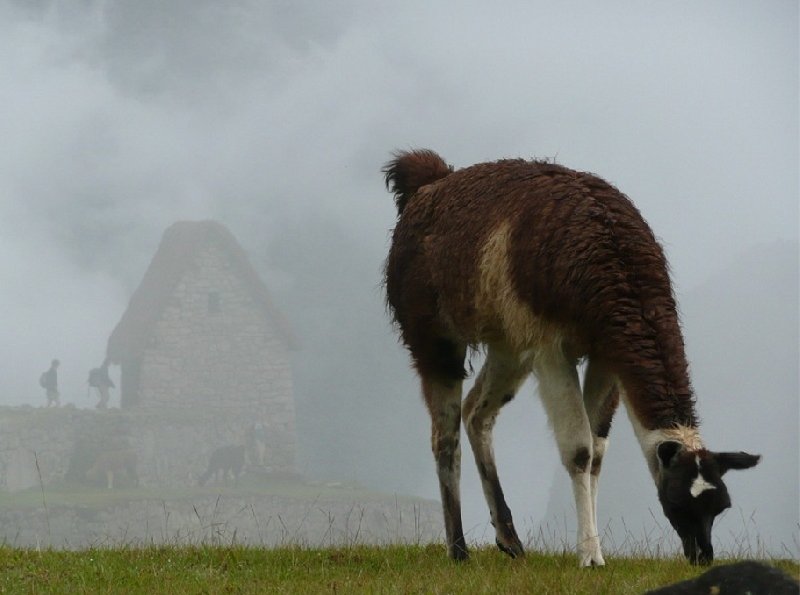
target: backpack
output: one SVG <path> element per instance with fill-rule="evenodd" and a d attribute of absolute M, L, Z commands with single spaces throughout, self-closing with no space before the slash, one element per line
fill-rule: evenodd
<path fill-rule="evenodd" d="M 39 383 L 42 388 L 47 388 L 47 371 L 46 371 L 41 374 L 39 379 Z"/>
<path fill-rule="evenodd" d="M 103 386 L 102 376 L 102 372 L 99 368 L 95 368 L 90 370 L 88 378 L 88 385 L 92 387 L 99 387 Z"/>

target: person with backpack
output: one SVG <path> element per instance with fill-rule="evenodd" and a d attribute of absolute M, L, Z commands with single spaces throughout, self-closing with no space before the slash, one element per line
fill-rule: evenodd
<path fill-rule="evenodd" d="M 109 392 L 110 388 L 114 388 L 115 384 L 110 378 L 108 369 L 110 361 L 106 358 L 101 367 L 90 370 L 88 380 L 88 384 L 90 388 L 94 388 L 98 393 L 100 399 L 96 407 L 98 409 L 107 409 L 110 396 Z"/>
<path fill-rule="evenodd" d="M 47 407 L 53 405 L 57 407 L 60 405 L 60 394 L 58 390 L 58 368 L 61 362 L 57 359 L 52 360 L 50 368 L 40 375 L 39 383 L 41 387 L 45 389 L 47 401 Z"/>

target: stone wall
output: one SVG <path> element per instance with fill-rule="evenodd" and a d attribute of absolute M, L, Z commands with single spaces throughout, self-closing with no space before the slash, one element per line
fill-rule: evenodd
<path fill-rule="evenodd" d="M 263 472 L 291 473 L 294 469 L 295 443 L 293 424 L 276 412 L 261 409 L 251 414 L 247 411 L 173 408 L 124 410 L 112 409 L 101 411 L 79 409 L 69 406 L 61 408 L 0 407 L 0 491 L 18 491 L 39 485 L 48 486 L 61 481 L 77 483 L 93 482 L 86 474 L 101 452 L 132 451 L 136 457 L 136 482 L 143 486 L 191 486 L 206 469 L 211 452 L 222 445 L 245 444 L 248 431 L 257 420 L 265 427 L 266 443 L 265 457 L 258 469 Z"/>
<path fill-rule="evenodd" d="M 266 454 L 261 470 L 265 472 L 290 473 L 294 471 L 295 446 L 293 428 L 284 421 L 262 414 L 232 411 L 214 411 L 206 409 L 186 410 L 178 407 L 156 411 L 146 410 L 132 412 L 129 444 L 139 455 L 139 472 L 142 485 L 151 486 L 179 486 L 194 485 L 197 479 L 206 469 L 210 455 L 217 448 L 228 445 L 246 445 L 248 432 L 256 420 L 266 428 Z M 251 462 L 255 465 L 255 457 L 250 453 Z"/>
<path fill-rule="evenodd" d="M 0 407 L 0 489 L 7 491 L 17 491 L 40 485 L 40 479 L 44 486 L 64 479 L 80 428 L 88 412 L 71 406 L 61 408 L 37 409 L 27 406 L 21 407 Z"/>

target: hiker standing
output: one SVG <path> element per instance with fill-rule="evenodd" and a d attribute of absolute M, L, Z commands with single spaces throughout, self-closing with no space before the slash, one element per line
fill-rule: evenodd
<path fill-rule="evenodd" d="M 58 373 L 57 373 L 60 363 L 58 359 L 53 359 L 50 367 L 47 371 L 42 373 L 39 380 L 40 386 L 46 390 L 47 404 L 47 408 L 54 404 L 57 408 L 60 404 L 60 395 L 58 389 Z"/>
<path fill-rule="evenodd" d="M 110 388 L 116 387 L 109 375 L 108 366 L 109 368 L 109 360 L 105 359 L 101 367 L 90 370 L 88 380 L 89 387 L 96 388 L 100 399 L 96 407 L 98 409 L 107 409 L 110 396 L 109 394 Z"/>

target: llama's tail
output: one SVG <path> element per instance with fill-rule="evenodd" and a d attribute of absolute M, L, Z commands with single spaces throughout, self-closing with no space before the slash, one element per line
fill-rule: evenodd
<path fill-rule="evenodd" d="M 385 175 L 385 181 L 387 188 L 393 193 L 398 212 L 401 214 L 407 202 L 421 187 L 436 181 L 448 175 L 454 170 L 436 152 L 426 149 L 399 151 L 393 154 L 394 158 L 383 167 L 382 171 Z"/>

